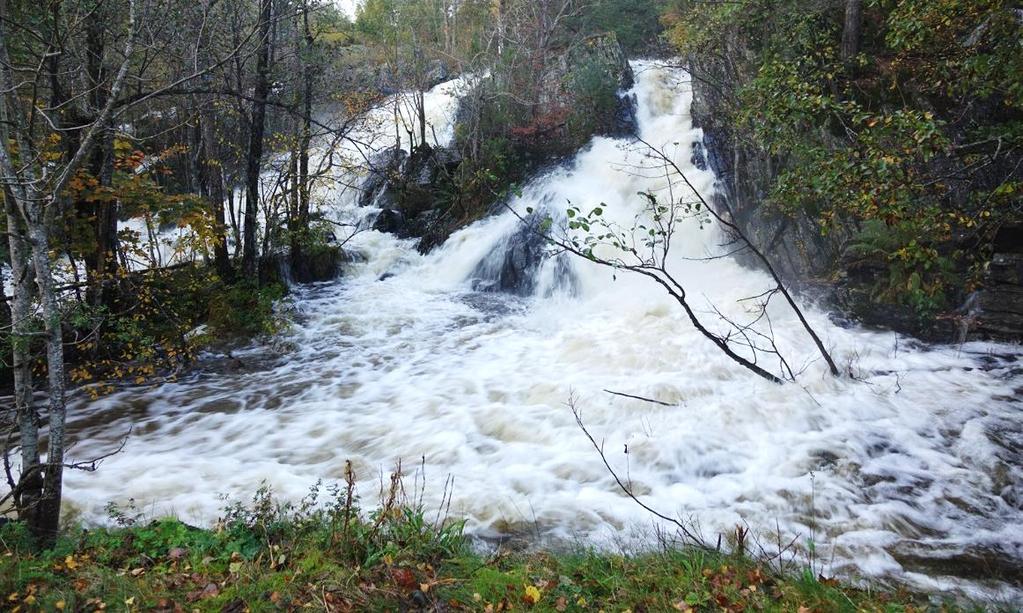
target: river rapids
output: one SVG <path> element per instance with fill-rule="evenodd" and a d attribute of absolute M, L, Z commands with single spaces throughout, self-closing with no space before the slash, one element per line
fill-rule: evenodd
<path fill-rule="evenodd" d="M 365 501 L 399 460 L 422 482 L 425 507 L 439 509 L 450 476 L 450 514 L 468 519 L 467 530 L 484 540 L 517 536 L 602 547 L 653 547 L 655 518 L 624 496 L 566 405 L 570 396 L 610 462 L 646 505 L 690 523 L 711 542 L 743 523 L 770 549 L 795 540 L 792 555 L 803 561 L 811 539 L 820 571 L 1004 601 L 1018 600 L 1023 556 L 1023 418 L 1014 348 L 999 345 L 925 346 L 887 332 L 837 325 L 809 302 L 805 312 L 842 368 L 858 377 L 831 378 L 792 313 L 776 300 L 769 313 L 776 342 L 802 372 L 796 384 L 774 385 L 737 366 L 695 330 L 676 303 L 650 280 L 561 255 L 540 265 L 528 296 L 483 291 L 521 225 L 515 214 L 505 211 L 466 227 L 429 255 L 418 254 L 414 242 L 371 231 L 357 234 L 346 247 L 364 256 L 337 281 L 296 289 L 287 330 L 177 382 L 123 390 L 95 401 L 78 400 L 71 410 L 72 458 L 85 459 L 109 452 L 132 426 L 125 448 L 93 473 L 71 472 L 66 481 L 67 506 L 88 521 L 105 521 L 105 504 L 133 499 L 149 516 L 171 513 L 198 524 L 215 521 L 226 497 L 247 499 L 265 480 L 281 498 L 297 500 L 318 480 L 337 481 L 351 459 Z M 570 161 L 534 177 L 509 204 L 518 214 L 534 208 L 560 219 L 569 203 L 587 209 L 603 202 L 608 217 L 627 223 L 643 213 L 643 192 L 678 190 L 676 179 L 655 167 L 632 139 L 597 138 Z M 671 271 L 685 284 L 694 306 L 710 324 L 721 326 L 710 307 L 742 317 L 746 298 L 771 288 L 769 277 L 729 259 L 702 259 L 722 250 L 719 232 L 692 219 L 673 235 Z M 691 90 L 685 72 L 648 62 L 635 62 L 638 135 L 671 155 L 701 193 L 713 193 L 716 177 L 693 164 L 694 145 L 703 139 L 690 118 Z M 442 84 L 428 96 L 435 134 L 451 139 L 457 87 Z M 375 211 L 355 206 L 357 193 L 333 193 L 324 210 L 340 221 L 364 219 Z M 607 390 L 655 399 L 661 404 L 609 394 Z"/>

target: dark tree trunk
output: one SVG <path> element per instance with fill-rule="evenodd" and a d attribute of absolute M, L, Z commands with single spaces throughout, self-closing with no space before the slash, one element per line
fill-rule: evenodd
<path fill-rule="evenodd" d="M 199 118 L 193 130 L 194 168 L 198 191 L 206 202 L 215 225 L 214 264 L 218 277 L 229 282 L 234 276 L 227 247 L 224 204 L 225 200 L 224 183 L 220 166 L 217 162 L 212 123 L 214 117 L 204 108 L 198 112 Z"/>
<path fill-rule="evenodd" d="M 265 126 L 266 102 L 269 92 L 269 70 L 271 43 L 272 0 L 262 0 L 260 14 L 259 34 L 260 38 L 257 60 L 253 107 L 251 116 L 246 177 L 246 203 L 243 227 L 244 239 L 242 268 L 247 277 L 254 278 L 256 274 L 257 246 L 256 230 L 259 201 L 259 188 Z"/>
<path fill-rule="evenodd" d="M 214 263 L 218 276 L 225 281 L 231 281 L 234 276 L 226 241 L 225 204 L 225 191 L 223 167 L 218 157 L 215 126 L 216 119 L 213 110 L 213 98 L 205 99 L 198 97 L 197 124 L 194 129 L 193 141 L 195 166 L 195 173 L 199 184 L 199 191 L 207 203 L 214 222 Z M 210 54 L 204 44 L 196 44 L 196 65 L 206 65 Z M 200 77 L 204 89 L 212 89 L 212 76 L 208 73 Z"/>
<path fill-rule="evenodd" d="M 846 0 L 845 15 L 841 47 L 840 53 L 843 61 L 848 62 L 859 53 L 862 30 L 862 0 Z"/>
<path fill-rule="evenodd" d="M 310 26 L 308 0 L 303 0 L 303 25 L 305 48 L 305 54 L 302 59 L 303 75 L 303 115 L 302 136 L 300 144 L 299 163 L 300 198 L 299 209 L 299 223 L 304 230 L 308 225 L 310 202 L 309 153 L 312 135 L 312 118 L 314 87 L 314 77 L 313 70 L 310 64 L 314 40 Z"/>
<path fill-rule="evenodd" d="M 229 255 L 226 237 L 225 202 L 226 197 L 224 180 L 221 166 L 215 163 L 212 156 L 213 140 L 212 128 L 206 120 L 203 129 L 203 138 L 205 149 L 206 173 L 206 179 L 208 183 L 208 199 L 216 228 L 214 251 L 215 267 L 220 278 L 227 281 L 232 280 L 234 274 Z"/>
<path fill-rule="evenodd" d="M 309 162 L 309 153 L 312 135 L 312 104 L 314 84 L 310 57 L 314 41 L 310 26 L 308 0 L 302 0 L 301 24 L 296 21 L 296 32 L 300 34 L 296 39 L 296 50 L 302 78 L 302 87 L 297 107 L 302 109 L 302 116 L 299 120 L 298 133 L 297 155 L 293 155 L 291 169 L 293 181 L 293 204 L 289 222 L 289 229 L 291 233 L 290 258 L 293 267 L 298 266 L 303 258 L 303 246 L 308 234 L 310 207 Z"/>
<path fill-rule="evenodd" d="M 92 305 L 98 307 L 112 305 L 113 296 L 111 287 L 117 266 L 116 245 L 117 221 L 116 200 L 97 200 L 92 202 L 79 203 L 77 208 L 87 214 L 92 226 L 93 242 L 91 251 L 87 249 L 85 259 L 88 291 L 86 300 Z M 104 66 L 105 43 L 101 19 L 92 19 L 87 28 L 86 72 L 91 87 L 90 104 L 95 110 L 103 107 L 109 94 L 102 86 L 106 76 Z M 101 187 L 110 188 L 113 183 L 114 161 L 114 132 L 105 125 L 98 146 L 91 156 L 88 171 L 97 178 Z M 70 140 L 71 146 L 77 149 L 78 143 L 78 138 Z"/>
<path fill-rule="evenodd" d="M 92 264 L 92 272 L 93 282 L 90 286 L 93 294 L 93 304 L 97 306 L 110 306 L 114 298 L 114 284 L 117 271 L 117 225 L 118 221 L 117 208 L 117 201 L 112 199 L 96 203 L 94 232 L 95 240 L 95 253 Z M 114 161 L 114 132 L 108 129 L 103 132 L 103 138 L 97 151 L 100 167 L 99 178 L 101 186 L 109 188 L 113 183 Z"/>

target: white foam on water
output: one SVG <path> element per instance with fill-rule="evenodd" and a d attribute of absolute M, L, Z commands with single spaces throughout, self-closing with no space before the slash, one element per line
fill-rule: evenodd
<path fill-rule="evenodd" d="M 694 330 L 676 304 L 649 280 L 572 260 L 575 292 L 552 291 L 551 261 L 533 299 L 472 292 L 472 271 L 520 226 L 509 212 L 472 224 L 428 256 L 418 255 L 413 242 L 374 232 L 359 234 L 350 244 L 367 256 L 339 282 L 297 290 L 295 325 L 274 343 L 291 347 L 280 356 L 261 346 L 238 355 L 260 367 L 205 374 L 152 389 L 132 389 L 73 407 L 74 457 L 85 458 L 109 451 L 131 424 L 135 430 L 122 453 L 105 461 L 98 472 L 68 474 L 67 501 L 91 520 L 103 521 L 105 503 L 133 498 L 153 513 L 172 512 L 192 521 L 213 521 L 222 505 L 218 492 L 246 498 L 265 480 L 284 498 L 299 499 L 317 479 L 338 479 L 350 458 L 367 499 L 397 461 L 426 468 L 426 505 L 439 506 L 445 476 L 455 477 L 451 513 L 466 517 L 470 533 L 492 537 L 521 524 L 549 536 L 609 546 L 636 528 L 649 545 L 652 517 L 621 493 L 564 403 L 573 392 L 587 426 L 648 506 L 697 521 L 709 540 L 743 522 L 771 543 L 777 530 L 801 544 L 812 536 L 827 571 L 900 580 L 931 589 L 956 589 L 987 598 L 1017 598 L 1014 588 L 954 571 L 925 573 L 921 565 L 902 564 L 912 557 L 941 560 L 987 555 L 1017 565 L 1023 556 L 1020 407 L 1011 365 L 984 355 L 1014 351 L 1006 346 L 923 347 L 889 333 L 834 326 L 823 312 L 808 305 L 806 314 L 842 366 L 863 380 L 830 377 L 792 314 L 779 302 L 770 309 L 778 344 L 803 371 L 798 384 L 774 385 L 737 366 Z M 629 170 L 649 162 L 628 139 L 597 138 L 570 163 L 531 181 L 509 205 L 559 211 L 605 203 L 608 216 L 627 223 L 643 210 L 638 191 L 665 191 L 666 180 Z M 691 165 L 692 145 L 703 138 L 688 116 L 692 96 L 684 72 L 638 61 L 636 90 L 641 137 L 669 151 L 701 192 L 713 191 L 714 176 Z M 675 259 L 671 268 L 702 313 L 711 301 L 726 313 L 742 314 L 737 300 L 770 288 L 768 276 L 727 259 L 700 262 Z M 678 230 L 673 247 L 680 256 L 719 251 L 716 231 L 690 223 Z M 613 390 L 677 404 L 670 407 L 608 395 Z M 357 215 L 350 198 L 339 204 L 338 216 Z M 453 114 L 453 95 L 431 103 Z"/>

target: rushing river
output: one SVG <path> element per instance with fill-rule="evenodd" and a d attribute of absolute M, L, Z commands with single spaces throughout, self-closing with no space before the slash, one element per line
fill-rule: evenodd
<path fill-rule="evenodd" d="M 105 454 L 132 425 L 135 429 L 122 453 L 105 461 L 97 472 L 69 474 L 66 499 L 85 518 L 102 521 L 106 502 L 133 499 L 151 515 L 172 512 L 194 522 L 211 522 L 223 504 L 219 494 L 247 498 L 266 480 L 282 498 L 300 499 L 315 481 L 340 479 L 346 460 L 352 460 L 364 500 L 372 502 L 382 475 L 402 459 L 408 472 L 425 471 L 425 505 L 439 507 L 447 477 L 454 477 L 450 513 L 468 518 L 469 532 L 487 538 L 518 532 L 603 546 L 653 543 L 652 517 L 621 494 L 565 403 L 573 393 L 587 428 L 605 444 L 609 460 L 650 507 L 696 522 L 711 542 L 745 522 L 766 543 L 813 540 L 824 573 L 879 577 L 999 599 L 1017 598 L 1023 555 L 1023 416 L 1013 347 L 979 344 L 928 348 L 886 332 L 836 326 L 823 311 L 807 304 L 807 314 L 842 367 L 860 379 L 830 377 L 792 315 L 779 301 L 770 312 L 777 343 L 803 371 L 797 384 L 773 385 L 733 363 L 696 332 L 675 303 L 650 281 L 576 260 L 550 260 L 538 271 L 535 295 L 523 297 L 473 290 L 502 257 L 520 222 L 509 212 L 468 226 L 428 256 L 418 255 L 413 243 L 375 232 L 359 233 L 348 246 L 366 256 L 337 282 L 298 289 L 289 330 L 181 382 L 126 391 L 73 407 L 74 458 Z M 630 140 L 598 138 L 572 161 L 531 181 L 510 206 L 563 212 L 570 202 L 585 208 L 606 202 L 607 215 L 627 222 L 642 210 L 641 190 L 665 192 L 666 180 Z M 701 192 L 714 190 L 714 176 L 692 165 L 693 144 L 702 138 L 691 122 L 689 85 L 680 71 L 638 62 L 635 91 L 640 136 L 669 151 Z M 770 288 L 768 277 L 728 259 L 684 259 L 722 251 L 716 230 L 688 222 L 675 234 L 672 270 L 686 285 L 694 305 L 713 324 L 709 303 L 739 317 L 744 306 L 736 301 Z M 449 134 L 453 100 L 443 87 L 430 97 L 439 132 Z M 354 206 L 352 196 L 338 196 L 330 208 L 342 220 L 373 214 Z M 656 399 L 669 406 L 607 394 L 604 389 Z"/>

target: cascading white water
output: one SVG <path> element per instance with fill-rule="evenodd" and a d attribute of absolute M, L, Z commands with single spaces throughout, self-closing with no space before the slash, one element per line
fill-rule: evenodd
<path fill-rule="evenodd" d="M 623 540 L 649 543 L 652 517 L 622 495 L 564 403 L 573 392 L 589 431 L 605 441 L 609 459 L 648 505 L 696 521 L 710 539 L 744 521 L 766 541 L 813 538 L 828 571 L 888 577 L 936 589 L 958 587 L 986 597 L 1018 597 L 1008 584 L 967 575 L 954 561 L 974 558 L 1018 568 L 1023 552 L 1023 487 L 1019 475 L 1023 430 L 1015 370 L 996 345 L 923 348 L 886 333 L 834 326 L 820 310 L 806 313 L 842 365 L 863 379 L 830 378 L 792 315 L 780 306 L 770 313 L 779 345 L 806 369 L 798 384 L 772 385 L 734 364 L 694 330 L 677 306 L 649 281 L 580 261 L 569 261 L 572 291 L 566 291 L 552 261 L 543 266 L 532 298 L 473 291 L 474 278 L 520 225 L 510 212 L 468 226 L 429 256 L 418 255 L 413 243 L 375 232 L 360 233 L 351 244 L 367 257 L 339 282 L 298 290 L 294 326 L 271 344 L 236 353 L 245 365 L 232 371 L 217 364 L 190 379 L 152 389 L 132 389 L 74 408 L 75 458 L 104 454 L 134 425 L 127 447 L 94 473 L 68 475 L 67 498 L 88 519 L 102 519 L 105 502 L 133 497 L 151 513 L 172 512 L 196 522 L 214 520 L 222 503 L 217 493 L 246 497 L 265 479 L 280 496 L 297 499 L 318 479 L 339 479 L 346 459 L 352 460 L 366 498 L 398 460 L 425 468 L 427 505 L 439 505 L 446 475 L 455 477 L 451 513 L 467 516 L 470 533 L 488 537 L 521 530 L 605 546 Z M 605 202 L 608 215 L 628 223 L 643 207 L 637 192 L 667 189 L 666 180 L 635 169 L 650 163 L 629 140 L 597 138 L 575 160 L 530 182 L 510 206 L 560 212 L 571 202 L 585 207 Z M 701 191 L 711 192 L 715 177 L 691 166 L 692 144 L 702 137 L 690 122 L 688 85 L 680 71 L 638 61 L 636 93 L 641 137 L 657 146 L 665 145 Z M 698 262 L 677 258 L 671 271 L 685 282 L 694 306 L 705 311 L 704 297 L 723 310 L 741 311 L 736 301 L 769 288 L 766 276 L 727 259 Z M 674 238 L 678 256 L 718 251 L 715 230 L 689 223 Z M 608 395 L 603 389 L 659 399 L 673 407 Z M 349 202 L 337 214 L 360 215 Z"/>

